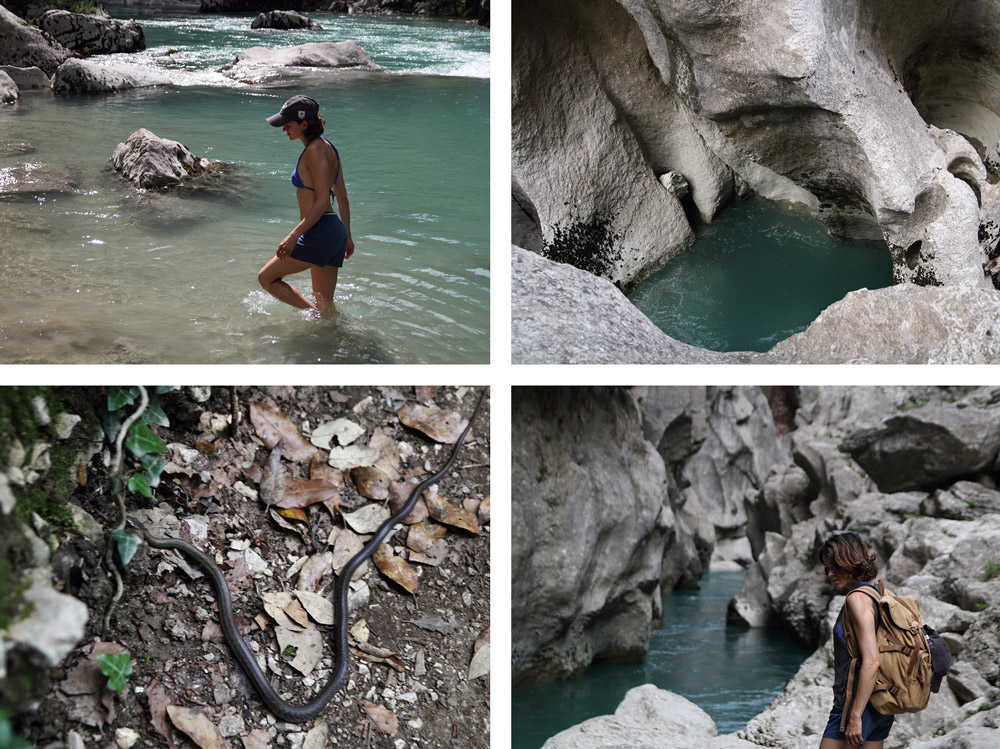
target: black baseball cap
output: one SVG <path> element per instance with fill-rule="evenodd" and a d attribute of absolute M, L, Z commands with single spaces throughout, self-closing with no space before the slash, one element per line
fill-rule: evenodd
<path fill-rule="evenodd" d="M 298 95 L 292 97 L 285 102 L 278 113 L 266 118 L 267 122 L 274 127 L 280 127 L 292 121 L 299 122 L 307 120 L 317 120 L 319 111 L 319 105 L 313 98 L 306 96 Z"/>

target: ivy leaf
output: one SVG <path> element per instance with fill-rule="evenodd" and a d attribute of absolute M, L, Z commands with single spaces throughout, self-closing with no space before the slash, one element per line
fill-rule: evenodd
<path fill-rule="evenodd" d="M 123 566 L 127 565 L 142 542 L 142 536 L 123 530 L 117 530 L 112 533 L 112 538 L 116 541 L 120 558 L 122 561 Z"/>
<path fill-rule="evenodd" d="M 145 474 L 146 481 L 150 487 L 158 487 L 160 480 L 160 476 L 164 468 L 164 460 L 162 456 L 152 453 L 142 456 L 142 464 Z"/>
<path fill-rule="evenodd" d="M 117 412 L 107 412 L 101 415 L 101 420 L 102 426 L 109 442 L 114 443 L 119 433 L 122 421 L 121 414 Z"/>
<path fill-rule="evenodd" d="M 125 441 L 125 445 L 135 456 L 140 458 L 149 453 L 158 453 L 167 451 L 167 446 L 147 425 L 140 422 L 135 422 L 131 427 Z"/>
<path fill-rule="evenodd" d="M 150 397 L 148 405 L 141 418 L 142 421 L 147 424 L 154 424 L 165 427 L 170 426 L 169 419 L 163 410 L 158 398 L 155 396 Z"/>
<path fill-rule="evenodd" d="M 126 677 L 134 672 L 129 654 L 99 654 L 97 659 L 102 671 L 108 678 L 107 687 L 115 692 L 121 692 L 126 686 Z"/>
<path fill-rule="evenodd" d="M 134 404 L 137 393 L 136 388 L 127 388 L 119 386 L 113 386 L 109 389 L 108 400 L 108 410 L 111 412 L 117 411 L 125 406 Z"/>
<path fill-rule="evenodd" d="M 173 386 L 155 386 L 154 390 L 156 394 L 161 394 L 174 391 L 179 389 L 177 385 Z"/>
<path fill-rule="evenodd" d="M 147 498 L 152 498 L 153 494 L 145 475 L 141 473 L 137 473 L 132 475 L 128 482 L 127 487 L 129 491 L 136 492 Z"/>

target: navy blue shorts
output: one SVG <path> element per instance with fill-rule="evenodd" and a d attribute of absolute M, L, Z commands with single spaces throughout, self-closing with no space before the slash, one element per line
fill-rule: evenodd
<path fill-rule="evenodd" d="M 348 237 L 346 228 L 336 213 L 325 213 L 316 224 L 299 237 L 296 246 L 290 254 L 291 258 L 323 267 L 328 266 L 343 267 Z"/>
<path fill-rule="evenodd" d="M 884 740 L 888 736 L 894 721 L 894 716 L 881 714 L 868 704 L 862 715 L 862 745 L 866 740 L 879 741 Z M 831 712 L 827 727 L 822 736 L 846 741 L 845 733 L 839 731 L 842 713 L 835 708 Z"/>

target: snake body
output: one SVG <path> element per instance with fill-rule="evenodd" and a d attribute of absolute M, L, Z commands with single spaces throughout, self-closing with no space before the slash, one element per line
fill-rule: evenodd
<path fill-rule="evenodd" d="M 457 441 L 448 460 L 441 469 L 418 484 L 412 491 L 403 507 L 383 523 L 375 534 L 348 563 L 337 578 L 334 591 L 335 623 L 334 646 L 334 669 L 328 682 L 311 701 L 303 705 L 294 705 L 282 699 L 273 688 L 258 664 L 251 649 L 239 632 L 234 619 L 231 595 L 223 574 L 211 558 L 199 549 L 180 539 L 155 537 L 137 520 L 130 518 L 128 523 L 137 529 L 151 547 L 179 551 L 198 565 L 206 574 L 214 589 L 219 609 L 220 624 L 227 643 L 234 656 L 266 706 L 273 714 L 285 721 L 299 723 L 312 719 L 320 713 L 342 685 L 347 675 L 349 658 L 348 651 L 347 624 L 349 583 L 359 566 L 371 556 L 393 528 L 409 514 L 424 491 L 447 473 L 451 468 L 479 410 L 485 394 L 484 390 L 466 427 Z"/>

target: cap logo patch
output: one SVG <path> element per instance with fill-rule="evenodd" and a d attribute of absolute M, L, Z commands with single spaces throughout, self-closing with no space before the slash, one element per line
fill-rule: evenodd
<path fill-rule="evenodd" d="M 299 110 L 298 113 L 298 118 L 300 119 L 304 119 L 307 113 L 303 110 Z"/>

